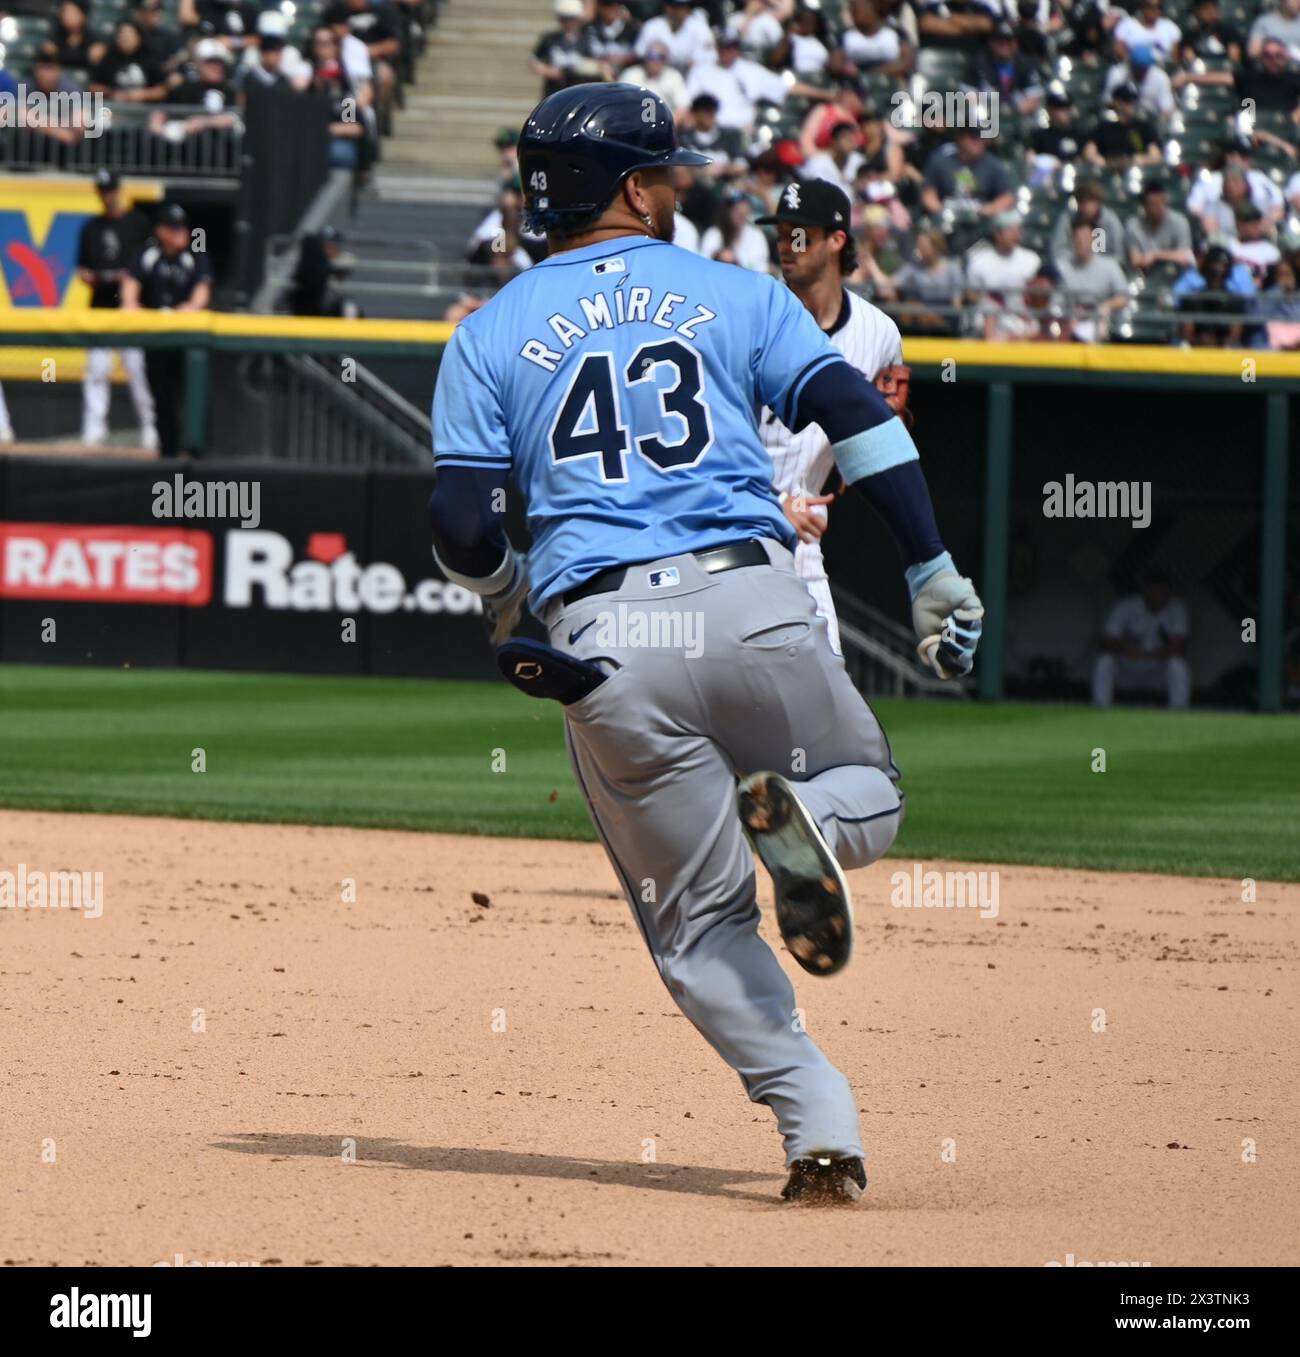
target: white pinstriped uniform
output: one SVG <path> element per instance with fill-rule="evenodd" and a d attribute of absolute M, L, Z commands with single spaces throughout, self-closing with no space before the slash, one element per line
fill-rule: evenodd
<path fill-rule="evenodd" d="M 773 459 L 773 487 L 785 494 L 819 494 L 835 465 L 829 441 L 819 425 L 812 423 L 799 433 L 793 433 L 765 406 L 760 421 L 760 437 Z M 868 302 L 845 289 L 845 306 L 832 329 L 826 332 L 850 364 L 872 381 L 882 369 L 903 362 L 901 335 L 894 321 Z M 826 619 L 833 650 L 841 654 L 837 620 L 825 568 L 820 541 L 798 544 L 795 553 L 795 570 L 804 579 L 816 603 L 818 613 Z M 826 507 L 817 505 L 814 510 L 825 519 Z"/>

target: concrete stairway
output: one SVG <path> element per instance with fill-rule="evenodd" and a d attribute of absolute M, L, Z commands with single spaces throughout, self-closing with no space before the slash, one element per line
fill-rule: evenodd
<path fill-rule="evenodd" d="M 385 143 L 383 170 L 401 173 L 422 170 L 459 176 L 491 176 L 498 158 L 491 139 L 501 126 L 519 127 L 540 96 L 541 83 L 528 67 L 528 57 L 541 33 L 556 26 L 548 0 L 448 0 L 431 32 L 415 85 L 407 90 L 406 107 L 398 113 L 395 134 Z"/>
<path fill-rule="evenodd" d="M 491 178 L 453 178 L 424 171 L 399 172 L 383 167 L 355 205 L 355 211 L 342 203 L 330 221 L 344 233 L 356 265 L 340 290 L 356 298 L 368 316 L 436 321 L 467 285 L 465 258 L 468 239 L 494 201 L 495 183 Z"/>

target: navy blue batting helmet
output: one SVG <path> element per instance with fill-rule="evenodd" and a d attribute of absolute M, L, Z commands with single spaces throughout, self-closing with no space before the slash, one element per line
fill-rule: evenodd
<path fill-rule="evenodd" d="M 673 117 L 663 99 L 649 90 L 625 83 L 585 83 L 548 95 L 530 114 L 522 129 L 518 145 L 520 172 L 531 229 L 546 231 L 577 223 L 604 209 L 622 182 L 633 170 L 668 165 L 702 166 L 711 163 L 710 157 L 678 147 Z"/>

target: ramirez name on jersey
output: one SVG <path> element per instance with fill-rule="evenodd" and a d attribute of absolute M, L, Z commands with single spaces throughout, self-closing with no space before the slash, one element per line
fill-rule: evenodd
<path fill-rule="evenodd" d="M 647 323 L 694 340 L 698 326 L 718 319 L 717 314 L 701 303 L 690 304 L 685 294 L 642 286 L 620 286 L 611 295 L 602 291 L 576 300 L 581 322 L 559 310 L 545 320 L 562 349 L 558 351 L 548 347 L 549 342 L 531 337 L 522 347 L 519 356 L 538 365 L 548 372 L 555 372 L 567 351 L 579 340 L 598 330 L 633 324 Z M 596 265 L 592 272 L 611 273 L 626 271 L 626 263 L 621 257 Z M 689 314 L 679 316 L 679 308 L 684 308 Z"/>

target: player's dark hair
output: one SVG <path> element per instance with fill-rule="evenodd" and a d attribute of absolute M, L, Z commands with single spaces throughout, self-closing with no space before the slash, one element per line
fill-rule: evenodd
<path fill-rule="evenodd" d="M 524 229 L 532 235 L 544 235 L 553 241 L 560 241 L 583 233 L 595 225 L 610 204 L 607 203 L 589 212 L 578 214 L 568 211 L 551 210 L 533 211 L 526 213 Z"/>
<path fill-rule="evenodd" d="M 851 231 L 845 231 L 846 239 L 839 257 L 840 272 L 842 276 L 847 276 L 856 271 L 859 262 L 857 240 Z"/>

